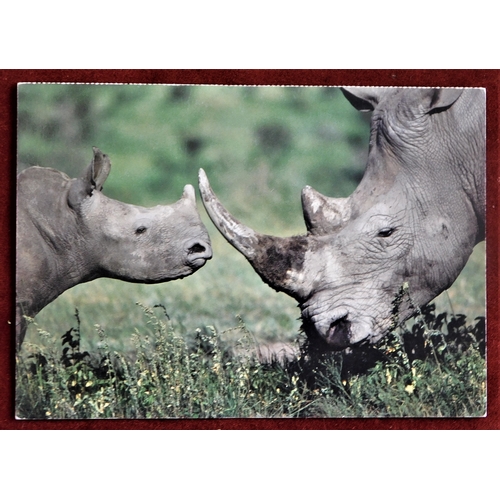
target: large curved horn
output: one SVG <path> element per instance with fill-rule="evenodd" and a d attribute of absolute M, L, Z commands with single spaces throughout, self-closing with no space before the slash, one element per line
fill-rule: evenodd
<path fill-rule="evenodd" d="M 217 198 L 210 185 L 207 177 L 203 169 L 199 170 L 199 188 L 204 206 L 213 223 L 230 244 L 231 244 L 249 260 L 254 258 L 259 249 L 259 238 L 262 236 L 241 223 L 229 213 Z"/>
<path fill-rule="evenodd" d="M 199 177 L 199 187 L 203 203 L 209 216 L 214 224 L 228 242 L 244 255 L 265 283 L 278 291 L 282 291 L 298 299 L 303 296 L 302 283 L 303 273 L 301 273 L 308 244 L 307 236 L 297 236 L 282 238 L 261 234 L 246 226 L 233 217 L 223 206 L 212 190 L 205 172 L 200 168 Z"/>
<path fill-rule="evenodd" d="M 319 193 L 309 186 L 306 186 L 302 191 L 301 197 L 304 219 L 309 234 L 317 236 L 329 234 L 343 226 L 350 216 L 351 210 L 350 198 L 330 198 Z"/>

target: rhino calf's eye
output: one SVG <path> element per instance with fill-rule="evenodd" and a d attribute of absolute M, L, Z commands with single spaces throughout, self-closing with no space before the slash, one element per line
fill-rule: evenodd
<path fill-rule="evenodd" d="M 147 228 L 145 226 L 141 226 L 137 228 L 135 232 L 137 233 L 135 234 L 144 234 L 142 233 L 146 232 Z"/>
<path fill-rule="evenodd" d="M 383 237 L 385 238 L 391 236 L 395 231 L 395 229 L 393 228 L 385 228 L 381 230 L 380 230 L 377 235 L 379 237 Z"/>

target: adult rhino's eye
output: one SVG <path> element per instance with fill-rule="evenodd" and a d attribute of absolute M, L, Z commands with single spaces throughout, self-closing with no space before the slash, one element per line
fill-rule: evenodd
<path fill-rule="evenodd" d="M 145 226 L 141 226 L 137 228 L 135 232 L 137 233 L 135 234 L 144 234 L 142 233 L 146 232 L 147 228 Z"/>
<path fill-rule="evenodd" d="M 391 236 L 395 231 L 395 229 L 393 228 L 385 228 L 381 230 L 380 230 L 377 235 L 378 237 L 382 237 L 385 238 Z"/>

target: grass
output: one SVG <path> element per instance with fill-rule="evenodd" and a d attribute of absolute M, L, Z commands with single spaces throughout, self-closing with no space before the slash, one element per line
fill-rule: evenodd
<path fill-rule="evenodd" d="M 76 323 L 62 338 L 62 355 L 54 348 L 43 348 L 33 345 L 18 360 L 16 407 L 18 418 L 44 419 L 89 418 L 207 418 L 244 417 L 461 417 L 485 415 L 486 399 L 484 347 L 484 321 L 466 324 L 464 317 L 447 321 L 442 314 L 436 316 L 433 307 L 422 310 L 412 329 L 390 334 L 379 346 L 348 353 L 323 353 L 316 356 L 303 345 L 297 359 L 285 362 L 274 360 L 262 362 L 254 355 L 255 340 L 240 318 L 236 328 L 222 332 L 211 326 L 196 329 L 192 340 L 176 332 L 164 307 L 158 305 L 153 308 L 138 304 L 145 318 L 142 330 L 131 335 L 130 341 L 135 347 L 134 356 L 111 350 L 104 330 L 97 324 L 94 331 L 98 337 L 97 350 L 90 353 L 81 349 L 81 326 L 78 311 L 75 318 Z M 225 339 L 236 334 L 236 341 L 231 348 Z M 46 332 L 38 328 L 38 336 L 47 336 Z"/>

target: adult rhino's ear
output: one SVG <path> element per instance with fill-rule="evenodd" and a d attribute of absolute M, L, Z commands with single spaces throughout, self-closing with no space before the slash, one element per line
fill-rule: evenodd
<path fill-rule="evenodd" d="M 344 87 L 340 89 L 347 99 L 357 110 L 365 112 L 372 111 L 374 110 L 385 90 L 380 88 L 360 87 Z"/>
<path fill-rule="evenodd" d="M 68 195 L 68 203 L 72 208 L 76 208 L 81 204 L 83 200 L 92 195 L 95 190 L 102 190 L 103 185 L 109 174 L 111 167 L 111 163 L 108 156 L 100 151 L 98 148 L 94 147 L 93 152 L 94 154 L 92 160 L 86 169 L 82 177 L 73 180 Z"/>
<path fill-rule="evenodd" d="M 432 89 L 427 89 L 423 90 L 423 100 L 424 112 L 429 113 L 438 112 L 448 108 L 459 98 L 463 91 L 463 89 L 455 88 L 436 88 Z"/>

